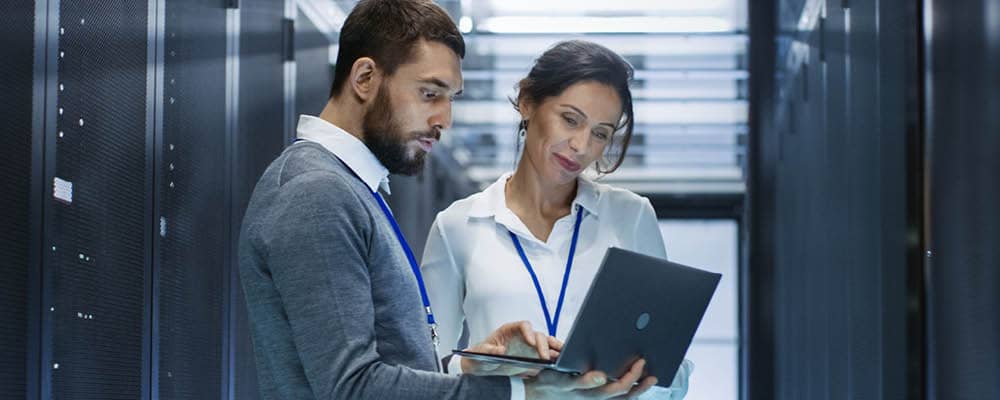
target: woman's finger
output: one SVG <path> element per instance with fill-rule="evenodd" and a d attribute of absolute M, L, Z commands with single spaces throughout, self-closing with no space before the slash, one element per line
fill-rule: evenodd
<path fill-rule="evenodd" d="M 563 342 L 552 336 L 547 336 L 547 341 L 550 348 L 559 351 L 561 351 L 563 346 Z"/>
<path fill-rule="evenodd" d="M 628 399 L 633 399 L 637 398 L 647 391 L 652 387 L 656 385 L 658 381 L 656 377 L 648 376 L 642 380 L 639 384 L 633 387 L 629 391 L 624 397 Z"/>
<path fill-rule="evenodd" d="M 599 389 L 599 390 L 607 395 L 616 396 L 628 393 L 630 389 L 632 389 L 634 383 L 637 382 L 642 375 L 646 363 L 644 359 L 641 359 L 632 364 L 631 368 L 617 381 L 609 384 Z"/>
<path fill-rule="evenodd" d="M 539 357 L 545 360 L 549 360 L 549 343 L 545 334 L 540 332 L 536 332 L 535 335 L 536 349 L 538 353 Z"/>
<path fill-rule="evenodd" d="M 600 371 L 591 371 L 576 378 L 568 385 L 571 390 L 584 390 L 598 388 L 606 384 L 607 382 L 607 378 L 606 374 Z"/>
<path fill-rule="evenodd" d="M 527 344 L 533 347 L 537 346 L 536 336 L 529 321 L 519 321 L 517 327 L 522 337 Z"/>

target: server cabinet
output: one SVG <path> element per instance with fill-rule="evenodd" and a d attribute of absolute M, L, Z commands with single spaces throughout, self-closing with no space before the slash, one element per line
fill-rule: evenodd
<path fill-rule="evenodd" d="M 57 93 L 55 125 L 46 132 L 45 246 L 43 304 L 46 316 L 43 332 L 43 398 L 142 398 L 146 389 L 148 320 L 147 308 L 150 257 L 152 180 L 151 167 L 152 132 L 147 124 L 148 102 L 148 10 L 145 2 L 119 0 L 95 3 L 68 1 L 58 2 L 58 51 L 48 53 L 57 59 Z"/>
<path fill-rule="evenodd" d="M 975 399 L 1000 398 L 1000 311 L 1000 212 L 997 207 L 1000 202 L 1000 113 L 1000 78 L 997 73 L 1000 62 L 1000 3 L 986 0 L 957 3 L 935 0 L 924 2 L 924 13 L 930 17 L 925 27 L 926 59 L 924 75 L 927 93 L 925 111 L 930 174 L 930 210 L 928 266 L 928 346 L 930 399 Z"/>
<path fill-rule="evenodd" d="M 171 0 L 165 2 L 163 14 L 161 92 L 157 97 L 162 113 L 162 128 L 156 140 L 156 183 L 154 261 L 153 390 L 161 399 L 200 399 L 217 398 L 223 394 L 223 342 L 225 314 L 224 284 L 229 270 L 230 223 L 228 212 L 229 155 L 227 151 L 226 108 L 226 12 L 222 3 L 193 0 Z"/>
<path fill-rule="evenodd" d="M 751 71 L 755 78 L 754 100 L 751 177 L 750 182 L 751 222 L 749 280 L 751 346 L 749 359 L 751 398 L 771 399 L 828 398 L 874 399 L 919 396 L 921 363 L 920 307 L 907 307 L 921 296 L 920 287 L 907 285 L 921 274 L 909 258 L 920 247 L 919 236 L 908 242 L 908 232 L 919 225 L 920 189 L 910 178 L 910 152 L 920 147 L 913 139 L 917 92 L 917 15 L 913 4 L 897 1 L 781 0 L 774 2 L 776 21 L 754 12 L 751 23 L 773 24 L 773 32 L 755 27 L 753 41 L 774 41 L 774 54 L 752 54 L 756 65 L 774 69 Z"/>
<path fill-rule="evenodd" d="M 34 53 L 35 2 L 26 0 L 0 2 L 0 33 L 3 43 L 0 49 L 0 117 L 4 122 L 2 137 L 4 149 L 0 162 L 0 225 L 0 266 L 5 275 L 0 283 L 0 350 L 0 393 L 22 399 L 26 394 L 28 355 L 28 305 L 29 269 L 32 228 L 29 212 L 32 184 L 33 118 L 41 118 L 32 114 L 33 94 L 32 77 Z"/>

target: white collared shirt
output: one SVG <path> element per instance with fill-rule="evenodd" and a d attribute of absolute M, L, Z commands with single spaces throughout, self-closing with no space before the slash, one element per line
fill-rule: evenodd
<path fill-rule="evenodd" d="M 357 175 L 374 193 L 378 189 L 383 190 L 386 194 L 390 194 L 388 171 L 377 158 L 361 140 L 339 127 L 318 117 L 301 114 L 297 128 L 297 139 L 305 140 L 319 144 L 332 153 Z"/>
<path fill-rule="evenodd" d="M 556 221 L 547 241 L 539 241 L 507 206 L 504 191 L 509 172 L 483 191 L 456 202 L 436 216 L 424 250 L 421 269 L 439 328 L 441 357 L 457 347 L 463 328 L 463 321 L 468 324 L 470 345 L 481 342 L 501 324 L 527 319 L 535 330 L 545 332 L 547 325 L 533 281 L 513 244 L 510 233 L 517 236 L 542 288 L 549 312 L 554 316 L 564 276 L 578 210 L 583 214 L 576 251 L 555 336 L 564 342 L 607 249 L 612 246 L 666 259 L 665 247 L 655 212 L 648 200 L 631 192 L 580 178 L 570 214 Z M 684 395 L 692 365 L 687 360 L 679 371 L 675 385 L 682 384 L 684 389 L 674 391 Z M 461 366 L 454 356 L 448 371 L 458 372 Z M 656 398 L 674 398 L 668 394 Z"/>
<path fill-rule="evenodd" d="M 315 116 L 301 115 L 297 128 L 297 139 L 305 140 L 319 144 L 332 153 L 350 169 L 374 192 L 379 189 L 383 190 L 386 194 L 390 194 L 389 182 L 387 169 L 361 140 L 336 125 Z M 517 377 L 511 377 L 511 400 L 522 400 L 526 397 L 523 380 Z"/>

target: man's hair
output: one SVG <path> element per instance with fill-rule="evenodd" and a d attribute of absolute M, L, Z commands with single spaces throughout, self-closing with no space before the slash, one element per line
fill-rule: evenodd
<path fill-rule="evenodd" d="M 450 48 L 462 59 L 466 53 L 464 39 L 447 12 L 430 0 L 361 0 L 345 20 L 340 33 L 339 46 L 330 98 L 335 97 L 342 89 L 349 77 L 354 62 L 363 57 L 371 57 L 386 76 L 391 76 L 399 66 L 411 60 L 416 44 L 420 39 L 442 43 Z"/>

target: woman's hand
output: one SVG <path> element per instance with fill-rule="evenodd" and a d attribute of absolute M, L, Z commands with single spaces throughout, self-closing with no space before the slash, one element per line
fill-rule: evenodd
<path fill-rule="evenodd" d="M 615 382 L 609 382 L 605 373 L 598 371 L 591 371 L 579 376 L 573 376 L 549 370 L 543 371 L 536 376 L 525 380 L 526 399 L 531 400 L 566 399 L 592 399 L 596 400 L 613 399 L 634 399 L 644 393 L 657 383 L 657 379 L 652 376 L 643 377 L 645 373 L 645 360 L 641 359 L 633 363 L 628 371 Z"/>

